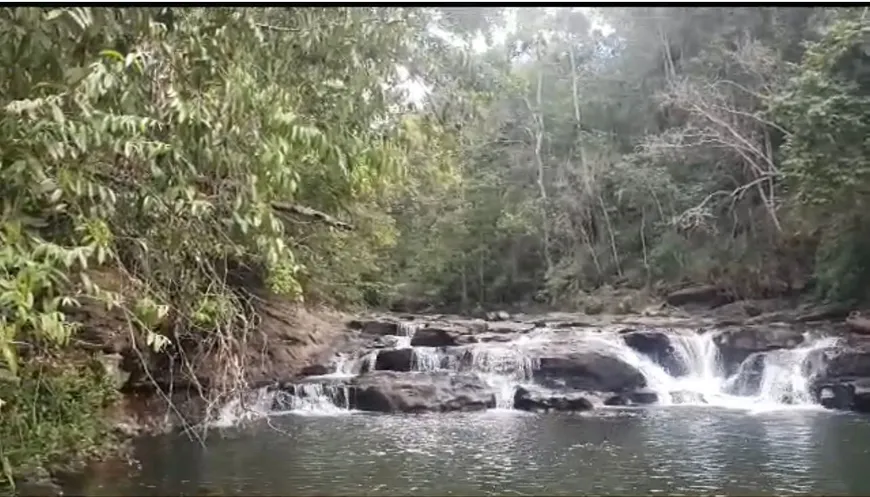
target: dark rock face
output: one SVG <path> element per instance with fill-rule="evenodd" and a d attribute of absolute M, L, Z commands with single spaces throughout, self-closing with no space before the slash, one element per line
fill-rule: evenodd
<path fill-rule="evenodd" d="M 866 413 L 870 413 L 870 378 L 848 379 L 840 379 L 821 383 L 817 385 L 814 392 L 818 402 L 825 407 L 831 409 L 849 410 Z"/>
<path fill-rule="evenodd" d="M 680 359 L 676 356 L 669 337 L 665 333 L 656 331 L 630 331 L 622 334 L 622 337 L 626 344 L 634 350 L 647 356 L 660 365 L 672 376 L 681 376 L 687 373 L 686 367 Z"/>
<path fill-rule="evenodd" d="M 594 406 L 588 395 L 580 392 L 556 392 L 530 387 L 519 387 L 516 391 L 514 397 L 514 408 L 527 411 L 583 411 L 592 409 Z"/>
<path fill-rule="evenodd" d="M 333 368 L 320 364 L 314 364 L 304 368 L 300 371 L 299 376 L 305 377 L 306 376 L 314 376 L 325 375 L 331 373 Z"/>
<path fill-rule="evenodd" d="M 604 405 L 609 406 L 647 405 L 656 403 L 659 401 L 659 397 L 657 393 L 645 388 L 643 389 L 639 389 L 632 392 L 610 396 L 604 401 Z"/>
<path fill-rule="evenodd" d="M 495 407 L 495 396 L 491 389 L 475 374 L 438 372 L 426 373 L 419 372 L 401 373 L 386 371 L 379 371 L 354 378 L 351 383 L 355 393 L 352 405 L 359 410 L 391 413 L 400 412 L 411 413 L 430 412 L 465 411 L 481 410 Z"/>
<path fill-rule="evenodd" d="M 365 334 L 376 335 L 399 335 L 399 323 L 393 320 L 381 319 L 373 319 L 369 320 L 353 320 L 348 323 L 348 327 L 354 330 L 358 330 Z"/>
<path fill-rule="evenodd" d="M 411 371 L 412 369 L 414 353 L 412 348 L 405 348 L 403 349 L 388 349 L 379 351 L 375 363 L 375 370 L 384 370 L 404 372 Z"/>
<path fill-rule="evenodd" d="M 462 335 L 465 330 L 457 327 L 428 327 L 426 328 L 418 329 L 414 334 L 411 341 L 411 345 L 415 347 L 419 346 L 432 347 L 457 346 L 457 336 Z"/>
<path fill-rule="evenodd" d="M 753 353 L 762 352 L 785 348 L 794 348 L 804 343 L 804 335 L 800 332 L 790 328 L 765 326 L 729 329 L 719 332 L 714 338 L 728 375 L 734 374 L 742 363 Z"/>
<path fill-rule="evenodd" d="M 832 347 L 813 351 L 807 358 L 806 367 L 811 369 L 807 373 L 814 373 L 823 378 L 837 378 L 870 377 L 870 345 L 843 348 Z"/>
<path fill-rule="evenodd" d="M 809 355 L 805 363 L 805 374 L 812 374 L 811 390 L 815 399 L 824 406 L 829 408 L 851 410 L 861 412 L 870 412 L 870 345 L 858 345 L 844 348 L 834 347 L 816 350 Z"/>
<path fill-rule="evenodd" d="M 617 358 L 598 351 L 585 351 L 554 355 L 547 355 L 539 359 L 539 364 L 533 373 L 535 381 L 546 387 L 553 388 L 564 388 L 587 391 L 614 392 L 625 392 L 646 386 L 646 381 L 639 371 L 632 366 Z"/>

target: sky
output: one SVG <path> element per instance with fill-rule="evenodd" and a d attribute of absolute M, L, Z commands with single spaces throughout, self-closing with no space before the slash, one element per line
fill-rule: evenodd
<path fill-rule="evenodd" d="M 399 86 L 408 92 L 408 98 L 407 102 L 418 107 L 422 105 L 428 92 L 428 87 L 422 82 L 410 79 L 408 71 L 402 66 L 397 68 L 400 78 L 404 80 Z M 506 27 L 495 30 L 492 35 L 494 44 L 504 43 L 508 36 L 517 30 L 517 22 L 516 9 L 509 9 L 506 14 Z M 591 22 L 591 30 L 599 30 L 605 35 L 612 33 L 614 28 L 602 22 L 601 18 L 595 12 L 593 8 L 587 7 L 575 7 L 574 9 L 584 13 Z M 484 52 L 489 46 L 484 36 L 480 34 L 472 43 L 473 50 L 479 53 Z M 448 41 L 452 38 L 448 33 L 438 30 L 434 33 Z M 558 8 L 544 7 L 545 10 L 552 12 Z"/>

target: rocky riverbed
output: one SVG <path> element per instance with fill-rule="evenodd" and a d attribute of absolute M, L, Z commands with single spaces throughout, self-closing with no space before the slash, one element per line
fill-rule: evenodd
<path fill-rule="evenodd" d="M 581 411 L 605 406 L 660 404 L 718 404 L 743 407 L 818 403 L 831 408 L 861 411 L 870 410 L 870 342 L 827 320 L 824 312 L 815 312 L 819 319 L 783 318 L 782 314 L 748 316 L 738 323 L 715 316 L 667 315 L 650 311 L 643 314 L 622 316 L 595 316 L 567 313 L 532 315 L 495 313 L 479 318 L 444 315 L 382 314 L 363 316 L 347 322 L 344 337 L 336 351 L 292 376 L 263 382 L 247 401 L 225 406 L 218 423 L 231 423 L 243 414 L 295 411 L 351 410 L 393 413 L 468 411 L 497 408 L 536 411 Z"/>

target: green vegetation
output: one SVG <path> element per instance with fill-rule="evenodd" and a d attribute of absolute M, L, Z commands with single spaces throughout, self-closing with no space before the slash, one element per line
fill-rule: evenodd
<path fill-rule="evenodd" d="M 0 8 L 2 75 L 0 82 L 0 355 L 5 379 L 0 379 L 2 455 L 8 475 L 27 450 L 52 458 L 60 450 L 98 438 L 92 421 L 103 397 L 74 395 L 90 377 L 83 373 L 56 375 L 51 403 L 70 402 L 54 412 L 32 378 L 42 357 L 70 347 L 81 329 L 71 312 L 81 304 L 97 302 L 122 316 L 143 348 L 179 355 L 182 342 L 227 360 L 257 320 L 250 296 L 265 289 L 291 300 L 339 306 L 417 304 L 463 308 L 533 302 L 572 307 L 601 285 L 656 289 L 686 283 L 716 283 L 743 297 L 772 296 L 814 288 L 822 299 L 844 301 L 868 298 L 870 239 L 865 196 L 870 192 L 870 17 L 865 9 L 716 7 L 603 9 L 592 14 L 564 9 L 376 8 L 41 9 Z M 69 433 L 32 442 L 39 432 L 60 426 L 56 412 L 76 411 Z M 408 101 L 408 80 L 428 86 L 426 98 Z M 236 385 L 242 378 L 237 370 L 213 384 Z"/>
<path fill-rule="evenodd" d="M 104 419 L 97 415 L 114 401 L 118 394 L 115 386 L 104 373 L 99 363 L 67 363 L 43 359 L 26 362 L 15 380 L 4 378 L 0 383 L 0 397 L 7 399 L 2 406 L 3 417 L 0 426 L 0 461 L 6 482 L 13 483 L 13 476 L 23 475 L 32 477 L 45 467 L 66 467 L 71 464 L 81 464 L 91 457 L 97 457 L 112 449 L 113 435 Z"/>

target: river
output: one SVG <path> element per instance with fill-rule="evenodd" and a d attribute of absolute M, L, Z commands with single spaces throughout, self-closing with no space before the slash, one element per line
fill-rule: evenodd
<path fill-rule="evenodd" d="M 828 410 L 818 405 L 809 385 L 819 372 L 818 359 L 839 346 L 840 338 L 801 331 L 758 329 L 755 342 L 769 349 L 730 360 L 719 338 L 730 333 L 746 342 L 746 329 L 708 333 L 668 328 L 625 332 L 599 328 L 514 325 L 492 337 L 476 331 L 477 340 L 462 344 L 450 333 L 467 328 L 387 322 L 387 347 L 373 342 L 338 353 L 321 372 L 280 386 L 256 389 L 244 400 L 230 401 L 218 411 L 205 445 L 178 434 L 138 440 L 134 451 L 140 468 L 101 465 L 65 484 L 66 495 L 130 495 L 635 495 L 664 494 L 775 495 L 789 494 L 870 495 L 870 417 Z M 784 348 L 770 349 L 770 341 L 779 336 Z M 473 408 L 483 411 L 410 414 L 419 411 L 466 411 Z"/>
<path fill-rule="evenodd" d="M 694 406 L 601 409 L 580 414 L 535 414 L 496 410 L 473 414 L 381 415 L 357 413 L 331 416 L 289 415 L 258 422 L 255 427 L 215 431 L 205 446 L 178 435 L 139 440 L 135 452 L 143 467 L 127 473 L 91 474 L 67 486 L 66 493 L 94 496 L 127 495 L 561 495 L 597 494 L 602 495 L 680 494 L 773 495 L 791 494 L 868 495 L 870 484 L 870 419 L 856 415 L 809 408 L 790 408 L 762 412 Z"/>

